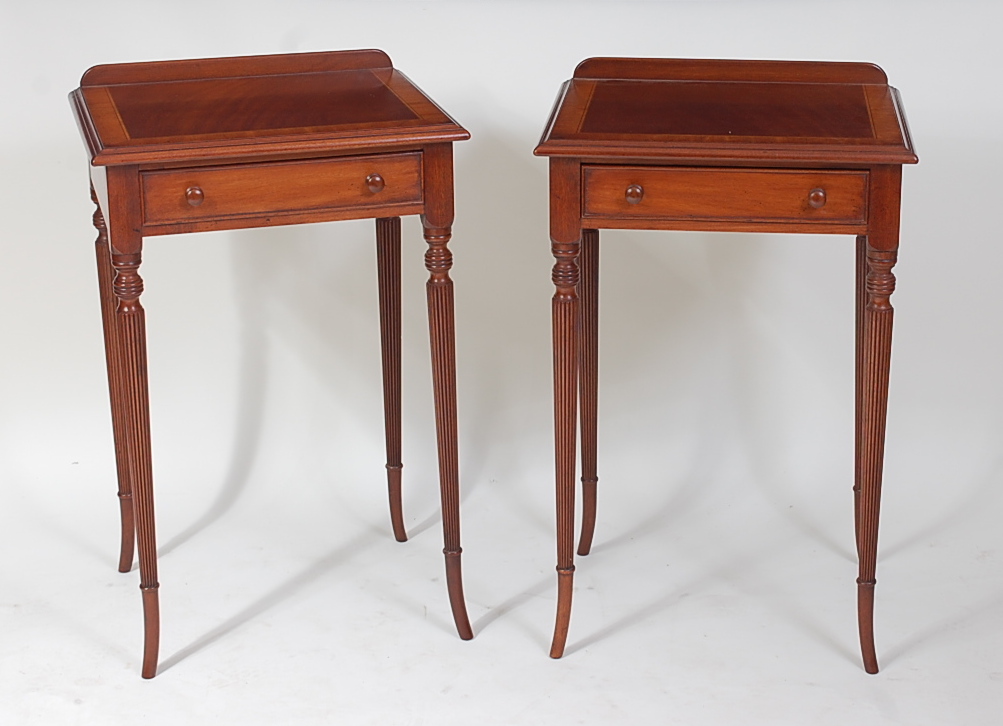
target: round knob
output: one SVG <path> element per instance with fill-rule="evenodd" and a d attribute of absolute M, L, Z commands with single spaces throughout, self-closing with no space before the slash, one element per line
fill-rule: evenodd
<path fill-rule="evenodd" d="M 375 194 L 381 191 L 385 188 L 385 182 L 382 176 L 376 172 L 367 176 L 366 183 L 369 191 Z"/>
<path fill-rule="evenodd" d="M 185 192 L 185 197 L 189 205 L 196 207 L 203 203 L 205 196 L 203 190 L 197 186 L 191 186 Z"/>
<path fill-rule="evenodd" d="M 816 188 L 809 191 L 808 200 L 809 204 L 812 208 L 819 209 L 823 207 L 826 203 L 827 199 L 825 190 L 821 188 Z"/>
<path fill-rule="evenodd" d="M 637 184 L 633 184 L 627 187 L 625 194 L 626 201 L 630 204 L 636 205 L 642 200 L 644 193 L 643 187 Z"/>

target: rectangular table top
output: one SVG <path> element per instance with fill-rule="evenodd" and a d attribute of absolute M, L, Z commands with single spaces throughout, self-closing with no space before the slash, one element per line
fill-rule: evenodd
<path fill-rule="evenodd" d="M 883 71 L 870 64 L 742 61 L 691 61 L 664 59 L 591 59 L 580 64 L 574 78 L 564 84 L 536 155 L 725 162 L 773 161 L 780 163 L 827 163 L 836 164 L 916 163 L 897 92 L 887 84 Z"/>
<path fill-rule="evenodd" d="M 395 68 L 381 51 L 345 51 L 335 52 L 97 66 L 86 72 L 71 99 L 95 165 L 177 162 L 252 156 L 380 151 L 413 147 L 429 142 L 464 140 L 470 135 Z"/>

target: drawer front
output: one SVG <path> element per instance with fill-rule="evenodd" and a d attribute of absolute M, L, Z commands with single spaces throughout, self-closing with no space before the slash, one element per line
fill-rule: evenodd
<path fill-rule="evenodd" d="M 583 166 L 583 216 L 597 218 L 642 219 L 715 222 L 825 222 L 833 224 L 864 224 L 866 220 L 867 172 L 831 170 L 733 169 Z"/>
<path fill-rule="evenodd" d="M 420 152 L 366 157 L 354 157 L 294 162 L 284 162 L 143 172 L 142 179 L 145 224 L 152 225 L 241 217 L 290 214 L 329 209 L 362 209 L 397 204 L 420 203 L 422 199 L 421 160 Z"/>

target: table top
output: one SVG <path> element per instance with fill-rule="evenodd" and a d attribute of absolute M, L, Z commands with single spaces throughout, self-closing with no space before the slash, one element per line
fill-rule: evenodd
<path fill-rule="evenodd" d="M 595 58 L 584 61 L 562 88 L 536 155 L 720 163 L 762 162 L 849 165 L 916 163 L 900 99 L 879 67 L 862 63 Z"/>
<path fill-rule="evenodd" d="M 413 148 L 428 143 L 464 140 L 470 135 L 399 71 L 384 52 L 371 50 L 102 65 L 89 69 L 70 97 L 94 165 L 177 163 L 235 158 L 375 152 Z"/>

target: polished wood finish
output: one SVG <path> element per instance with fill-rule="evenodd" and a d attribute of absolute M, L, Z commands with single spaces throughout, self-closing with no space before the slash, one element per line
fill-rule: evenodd
<path fill-rule="evenodd" d="M 897 91 L 887 85 L 883 71 L 870 64 L 628 59 L 590 59 L 580 64 L 574 78 L 564 84 L 538 149 L 537 154 L 599 160 L 630 159 L 640 162 L 773 167 L 807 166 L 813 168 L 916 163 Z"/>
<path fill-rule="evenodd" d="M 887 77 L 883 70 L 875 64 L 855 62 L 835 62 L 703 59 L 595 57 L 584 60 L 575 69 L 573 78 L 609 79 L 732 82 L 758 82 L 869 84 L 887 85 Z"/>
<path fill-rule="evenodd" d="M 384 178 L 378 173 L 374 173 L 367 175 L 365 181 L 367 189 L 373 194 L 376 194 L 382 191 L 386 185 Z"/>
<path fill-rule="evenodd" d="M 878 672 L 872 624 L 878 525 L 891 342 L 893 275 L 898 246 L 901 164 L 916 162 L 898 94 L 877 65 L 857 63 L 596 58 L 583 61 L 562 90 L 535 154 L 550 157 L 550 232 L 554 264 L 553 332 L 557 513 L 558 604 L 551 657 L 561 657 L 567 640 L 573 590 L 574 488 L 577 406 L 581 405 L 583 518 L 579 555 L 589 554 L 595 529 L 597 480 L 598 294 L 599 228 L 854 234 L 857 243 L 856 336 L 855 534 L 859 558 L 858 617 L 862 656 L 867 673 Z"/>
<path fill-rule="evenodd" d="M 859 559 L 860 547 L 859 522 L 861 476 L 860 467 L 863 448 L 862 398 L 863 366 L 863 329 L 864 311 L 867 303 L 866 282 L 868 264 L 866 255 L 867 239 L 866 235 L 860 235 L 856 237 L 855 314 L 855 432 L 853 495 L 854 501 L 854 523 L 855 543 Z"/>
<path fill-rule="evenodd" d="M 660 227 L 665 223 L 679 223 L 688 229 L 701 222 L 736 222 L 744 227 L 750 223 L 808 222 L 815 230 L 821 222 L 842 230 L 847 227 L 861 230 L 865 227 L 867 174 L 853 171 L 832 171 L 814 172 L 795 170 L 711 169 L 685 167 L 657 168 L 638 166 L 624 167 L 589 164 L 583 167 L 584 183 L 583 218 L 598 227 L 619 227 L 633 219 L 646 219 Z"/>
<path fill-rule="evenodd" d="M 71 99 L 94 165 L 149 164 L 188 165 L 197 157 L 201 166 L 223 158 L 243 163 L 249 158 L 320 158 L 344 154 L 381 153 L 394 148 L 415 148 L 429 144 L 466 140 L 470 135 L 389 63 L 389 58 L 381 51 L 339 51 L 331 52 L 96 66 L 85 73 Z M 157 124 L 152 128 L 130 128 L 129 119 L 141 124 Z M 146 89 L 141 98 L 125 88 Z M 372 104 L 374 93 L 381 101 Z"/>
<path fill-rule="evenodd" d="M 376 219 L 377 260 L 382 364 L 388 487 L 392 528 L 396 541 L 403 542 L 408 540 L 403 519 L 401 481 L 402 477 L 401 410 L 401 299 L 400 294 L 401 262 L 401 226 L 399 217 Z"/>
<path fill-rule="evenodd" d="M 244 165 L 236 169 L 229 166 L 146 172 L 141 174 L 145 225 L 154 226 L 231 218 L 240 218 L 241 222 L 259 220 L 266 216 L 262 210 L 267 210 L 273 224 L 281 224 L 284 215 L 311 212 L 321 216 L 326 208 L 337 218 L 349 211 L 365 217 L 367 208 L 400 205 L 411 213 L 420 213 L 422 206 L 421 153 L 406 153 L 374 156 Z"/>
<path fill-rule="evenodd" d="M 440 488 L 443 515 L 444 553 L 446 559 L 447 585 L 455 624 L 462 639 L 471 639 L 473 634 L 464 604 L 460 564 L 459 477 L 455 359 L 455 336 L 453 283 L 449 274 L 454 260 L 448 246 L 454 214 L 452 146 L 441 144 L 427 148 L 423 156 L 423 183 L 427 197 L 424 213 L 421 218 L 425 240 L 428 245 L 424 260 L 429 276 L 426 286 L 437 441 L 439 462 Z"/>
<path fill-rule="evenodd" d="M 125 400 L 118 341 L 119 337 L 116 313 L 117 301 L 113 288 L 115 273 L 112 264 L 104 217 L 98 205 L 93 215 L 93 224 L 97 229 L 96 250 L 99 287 L 110 398 L 113 409 L 112 415 L 114 444 L 115 448 L 121 523 L 121 543 L 118 570 L 124 573 L 132 570 L 135 536 L 135 522 L 132 495 L 131 473 L 125 453 L 128 449 L 126 439 L 125 412 L 122 407 Z M 91 191 L 92 200 L 97 206 L 97 196 L 92 186 Z"/>
<path fill-rule="evenodd" d="M 559 595 L 557 617 L 550 655 L 556 658 L 563 654 L 570 622 L 571 595 L 573 590 L 574 556 L 573 546 L 574 530 L 576 408 L 578 401 L 578 364 L 579 302 L 576 289 L 581 278 L 577 262 L 580 252 L 582 231 L 578 220 L 581 194 L 581 178 L 579 165 L 572 160 L 556 158 L 550 160 L 550 232 L 555 263 L 551 273 L 556 292 L 552 298 L 555 438 L 557 494 L 557 564 Z"/>
<path fill-rule="evenodd" d="M 599 231 L 594 229 L 583 229 L 579 259 L 580 277 L 578 288 L 579 304 L 579 382 L 581 447 L 582 517 L 582 527 L 578 550 L 579 555 L 589 555 L 594 534 L 597 508 L 597 459 L 598 410 L 599 256 Z"/>
<path fill-rule="evenodd" d="M 893 309 L 890 300 L 895 287 L 895 278 L 891 271 L 897 260 L 901 179 L 901 167 L 881 167 L 874 169 L 870 194 L 871 219 L 866 242 L 865 304 L 862 322 L 860 364 L 860 425 L 862 430 L 857 439 L 862 447 L 859 455 L 860 479 L 859 505 L 856 523 L 859 565 L 858 588 L 858 620 L 864 664 L 868 673 L 878 673 L 878 667 L 873 630 L 873 616 L 880 496 L 882 483 L 886 417 L 892 336 Z"/>
<path fill-rule="evenodd" d="M 397 541 L 407 540 L 401 504 L 400 214 L 421 214 L 427 242 L 428 297 L 447 589 L 456 627 L 462 639 L 473 637 L 464 602 L 461 576 L 453 305 L 449 243 L 453 213 L 452 143 L 470 136 L 394 67 L 382 51 L 333 52 L 110 65 L 89 69 L 70 98 L 91 162 L 92 195 L 99 207 L 93 218 L 98 231 L 96 246 L 122 518 L 121 571 L 131 569 L 134 540 L 138 548 L 145 637 L 142 675 L 148 679 L 156 674 L 160 630 L 145 328 L 140 270 L 144 236 L 361 218 L 375 218 L 376 227 L 388 481 L 392 528 Z"/>

